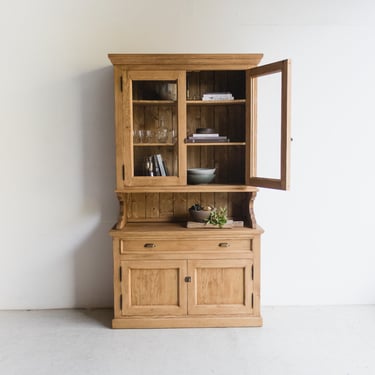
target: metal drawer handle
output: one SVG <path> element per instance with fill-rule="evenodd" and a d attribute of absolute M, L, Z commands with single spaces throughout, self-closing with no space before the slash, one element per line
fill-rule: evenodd
<path fill-rule="evenodd" d="M 227 248 L 230 247 L 230 244 L 226 242 L 221 242 L 223 243 L 219 243 L 219 247 Z"/>
<path fill-rule="evenodd" d="M 157 246 L 153 243 L 145 243 L 144 246 L 146 248 L 153 248 Z"/>

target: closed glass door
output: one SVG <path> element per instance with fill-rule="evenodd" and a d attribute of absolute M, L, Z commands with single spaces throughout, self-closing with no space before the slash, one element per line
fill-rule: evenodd
<path fill-rule="evenodd" d="M 131 146 L 124 149 L 124 157 L 125 173 L 124 180 L 126 186 L 159 186 L 182 184 L 186 179 L 185 156 L 184 146 L 182 148 L 186 114 L 185 87 L 184 73 L 172 71 L 126 71 L 123 78 L 124 86 L 123 92 L 125 139 L 125 145 Z"/>

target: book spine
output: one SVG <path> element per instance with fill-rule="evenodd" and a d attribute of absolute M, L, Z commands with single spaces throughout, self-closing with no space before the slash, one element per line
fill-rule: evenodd
<path fill-rule="evenodd" d="M 161 175 L 160 172 L 159 166 L 156 155 L 153 155 L 154 172 L 154 176 L 159 176 Z"/>
<path fill-rule="evenodd" d="M 166 172 L 161 154 L 156 154 L 156 157 L 160 173 L 161 176 L 165 176 L 167 175 Z"/>

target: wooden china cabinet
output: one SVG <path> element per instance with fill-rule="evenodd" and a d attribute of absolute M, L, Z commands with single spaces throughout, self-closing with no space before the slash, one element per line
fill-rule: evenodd
<path fill-rule="evenodd" d="M 114 66 L 116 149 L 116 192 L 120 207 L 119 220 L 110 233 L 113 239 L 114 279 L 114 311 L 113 328 L 204 327 L 261 326 L 260 299 L 260 239 L 263 229 L 256 223 L 253 206 L 258 187 L 287 190 L 288 186 L 289 132 L 289 74 L 290 64 L 287 60 L 258 67 L 262 54 L 110 54 L 109 58 Z M 227 208 L 228 216 L 236 223 L 230 228 L 192 228 L 187 226 L 189 208 L 196 203 Z M 191 168 L 215 168 L 216 174 L 213 183 L 188 185 L 187 171 Z M 213 128 L 225 141 L 189 142 L 189 136 L 201 129 Z M 212 100 L 203 100 L 208 93 L 214 93 Z"/>

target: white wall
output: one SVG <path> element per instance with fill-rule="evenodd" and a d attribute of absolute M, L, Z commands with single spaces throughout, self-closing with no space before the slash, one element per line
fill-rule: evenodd
<path fill-rule="evenodd" d="M 111 279 L 111 242 L 107 233 L 117 218 L 117 202 L 114 195 L 114 151 L 112 69 L 106 54 L 117 52 L 199 52 L 203 53 L 264 52 L 264 63 L 284 58 L 292 58 L 292 123 L 293 135 L 291 192 L 261 190 L 256 201 L 257 220 L 266 230 L 263 240 L 262 277 L 262 304 L 344 304 L 375 303 L 375 248 L 373 239 L 375 175 L 373 171 L 375 130 L 372 92 L 375 85 L 375 3 L 370 0 L 318 1 L 276 0 L 167 0 L 151 1 L 141 0 L 73 1 L 21 0 L 2 4 L 0 15 L 0 226 L 0 309 L 110 306 L 112 302 Z"/>

